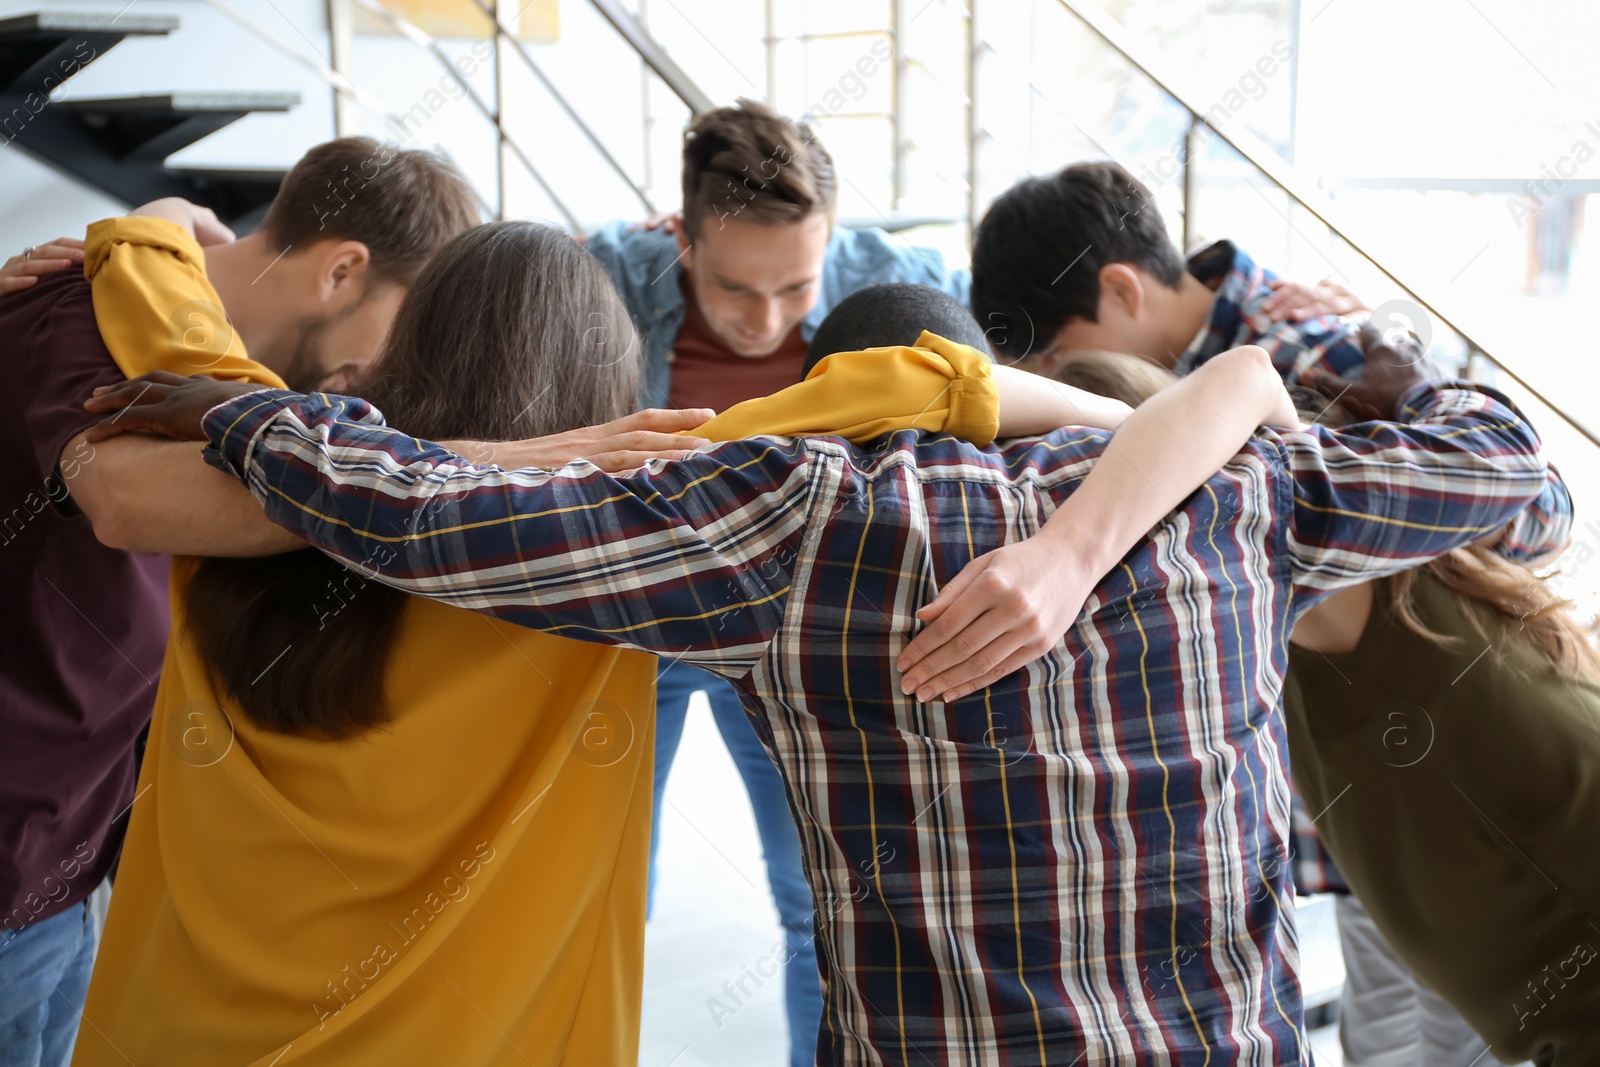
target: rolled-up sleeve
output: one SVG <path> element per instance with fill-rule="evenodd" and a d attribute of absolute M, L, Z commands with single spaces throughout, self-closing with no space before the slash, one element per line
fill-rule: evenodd
<path fill-rule="evenodd" d="M 895 347 L 833 354 L 825 358 L 805 381 L 768 396 L 739 403 L 691 432 L 716 442 L 760 434 L 841 436 L 858 443 L 906 429 L 948 433 L 981 446 L 992 442 L 999 428 L 999 401 L 988 358 L 974 349 L 924 331 L 914 347 Z"/>
<path fill-rule="evenodd" d="M 1570 493 L 1555 464 L 1549 464 L 1546 484 L 1541 494 L 1510 523 L 1495 546 L 1495 551 L 1511 561 L 1524 564 L 1550 563 L 1563 552 L 1571 542 L 1574 516 L 1573 503 Z"/>
<path fill-rule="evenodd" d="M 1420 385 L 1402 400 L 1403 423 L 1367 423 L 1332 431 L 1319 426 L 1283 436 L 1293 474 L 1293 521 L 1287 544 L 1297 583 L 1309 595 L 1296 598 L 1297 607 L 1309 606 L 1319 594 L 1416 565 L 1501 529 L 1549 490 L 1550 482 L 1538 435 L 1507 396 L 1477 382 L 1447 381 Z"/>
<path fill-rule="evenodd" d="M 189 232 L 167 219 L 136 216 L 110 218 L 91 224 L 86 234 L 84 273 L 91 284 L 96 320 L 107 348 L 125 376 L 132 378 L 158 369 L 187 376 L 201 373 L 218 379 L 251 381 L 277 388 L 285 384 L 276 374 L 251 360 L 229 321 L 206 274 L 204 252 Z"/>

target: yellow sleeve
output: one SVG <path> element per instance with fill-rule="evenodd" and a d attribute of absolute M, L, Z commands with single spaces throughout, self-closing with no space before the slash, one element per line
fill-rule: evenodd
<path fill-rule="evenodd" d="M 85 242 L 85 277 L 91 282 L 93 302 L 102 339 L 121 370 L 129 378 L 158 369 L 183 375 L 204 374 L 220 379 L 246 380 L 280 388 L 285 385 L 276 374 L 251 360 L 222 310 L 220 299 L 206 276 L 203 250 L 187 231 L 169 220 L 125 215 L 90 225 Z"/>
<path fill-rule="evenodd" d="M 924 331 L 915 347 L 896 347 L 832 354 L 821 361 L 804 381 L 773 394 L 735 405 L 690 432 L 716 442 L 760 435 L 795 436 L 841 436 L 859 443 L 903 428 L 947 433 L 983 446 L 993 441 L 999 426 L 998 395 L 987 358 L 974 349 Z"/>

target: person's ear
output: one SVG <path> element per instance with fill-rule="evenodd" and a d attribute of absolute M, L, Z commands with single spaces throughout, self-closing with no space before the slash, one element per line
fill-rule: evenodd
<path fill-rule="evenodd" d="M 371 263 L 371 252 L 363 242 L 346 240 L 335 243 L 323 253 L 317 279 L 317 297 L 324 306 L 350 306 L 359 301 L 367 285 Z"/>
<path fill-rule="evenodd" d="M 685 226 L 680 217 L 674 232 L 678 246 L 680 250 L 679 261 L 685 269 L 691 268 L 693 259 L 693 246 L 685 231 Z"/>
<path fill-rule="evenodd" d="M 1099 274 L 1101 319 L 1105 318 L 1107 309 L 1114 311 L 1119 317 L 1136 320 L 1145 307 L 1146 297 L 1143 282 L 1137 270 L 1126 263 L 1113 263 L 1102 267 Z"/>
<path fill-rule="evenodd" d="M 1044 349 L 1029 353 L 1016 361 L 1015 365 L 1021 369 L 1046 377 L 1051 377 L 1066 364 L 1067 358 L 1062 351 L 1068 324 L 1064 324 L 1058 333 Z"/>

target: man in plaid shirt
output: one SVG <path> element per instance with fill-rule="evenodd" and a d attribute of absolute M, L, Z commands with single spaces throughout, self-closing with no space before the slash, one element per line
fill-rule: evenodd
<path fill-rule="evenodd" d="M 972 305 L 997 357 L 1049 376 L 1083 352 L 1106 350 L 1139 356 L 1184 375 L 1223 352 L 1248 343 L 1265 349 L 1285 381 L 1295 383 L 1309 370 L 1353 378 L 1364 368 L 1358 320 L 1323 314 L 1291 321 L 1272 314 L 1277 277 L 1228 240 L 1217 241 L 1185 260 L 1169 236 L 1149 190 L 1117 163 L 1092 162 L 1072 165 L 1053 174 L 1021 180 L 992 204 L 977 232 L 973 248 Z"/>
<path fill-rule="evenodd" d="M 1401 423 L 1367 423 L 1356 433 L 1262 431 L 1099 582 L 1074 628 L 1041 660 L 949 705 L 903 696 L 895 661 L 916 628 L 914 611 L 975 558 L 1032 536 L 1112 448 L 1107 433 L 1077 428 L 985 448 L 906 430 L 861 447 L 835 438 L 750 438 L 617 478 L 578 463 L 554 472 L 473 466 L 452 451 L 391 431 L 363 401 L 265 390 L 220 403 L 229 386 L 146 387 L 159 408 L 129 410 L 119 427 L 191 434 L 202 410 L 210 460 L 244 480 L 276 522 L 391 585 L 570 638 L 637 647 L 700 664 L 734 681 L 785 778 L 814 890 L 826 1002 L 818 1062 L 833 1064 L 1307 1064 L 1285 864 L 1288 810 L 1279 697 L 1292 618 L 1332 590 L 1407 567 L 1504 526 L 1549 489 L 1536 435 L 1505 396 L 1464 380 L 1416 384 L 1414 369 L 1387 367 L 1388 398 Z"/>
<path fill-rule="evenodd" d="M 1358 376 L 1364 366 L 1358 335 L 1361 320 L 1322 315 L 1296 321 L 1277 321 L 1266 311 L 1278 278 L 1231 241 L 1222 239 L 1187 257 L 1186 272 L 1215 294 L 1205 323 L 1177 359 L 1173 370 L 1181 376 L 1224 351 L 1247 343 L 1267 349 L 1275 367 L 1288 383 L 1298 382 L 1308 370 L 1348 377 Z"/>
<path fill-rule="evenodd" d="M 1357 318 L 1326 315 L 1281 318 L 1273 313 L 1278 278 L 1229 240 L 1217 241 L 1184 259 L 1170 237 L 1150 191 L 1122 167 L 1112 162 L 1087 162 L 1018 182 L 991 206 L 977 232 L 973 252 L 972 304 L 998 358 L 1050 377 L 1084 352 L 1108 350 L 1135 355 L 1185 376 L 1226 350 L 1248 344 L 1264 348 L 1286 383 L 1318 384 L 1321 376 L 1358 377 L 1364 366 Z M 1293 809 L 1293 876 L 1300 893 L 1348 892 L 1347 885 L 1318 839 L 1313 814 L 1296 800 Z M 1508 541 L 1500 551 L 1521 561 L 1538 556 L 1542 540 L 1531 554 Z M 1551 523 L 1533 524 L 1542 536 Z"/>

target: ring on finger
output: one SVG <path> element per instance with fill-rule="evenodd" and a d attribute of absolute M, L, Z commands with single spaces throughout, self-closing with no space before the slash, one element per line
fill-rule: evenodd
<path fill-rule="evenodd" d="M 37 246 L 27 246 L 23 251 L 23 258 L 24 262 L 31 260 L 31 253 L 35 250 Z"/>

